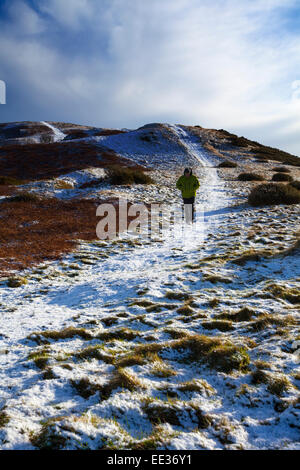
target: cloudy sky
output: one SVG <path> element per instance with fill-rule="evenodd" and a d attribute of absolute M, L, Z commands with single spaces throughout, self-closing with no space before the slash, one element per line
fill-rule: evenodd
<path fill-rule="evenodd" d="M 0 0 L 0 79 L 7 83 L 7 105 L 0 105 L 0 121 L 45 120 L 74 122 L 104 127 L 135 128 L 150 122 L 164 122 L 200 125 L 206 127 L 221 128 L 300 155 L 300 0 L 20 0 Z"/>

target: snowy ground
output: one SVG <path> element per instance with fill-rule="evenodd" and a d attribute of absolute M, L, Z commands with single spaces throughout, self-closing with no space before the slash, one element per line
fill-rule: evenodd
<path fill-rule="evenodd" d="M 299 449 L 299 340 L 299 287 L 300 277 L 299 248 L 289 253 L 284 251 L 296 241 L 299 222 L 295 208 L 283 206 L 257 210 L 247 206 L 243 192 L 234 189 L 232 184 L 219 176 L 212 159 L 204 152 L 199 143 L 182 127 L 170 126 L 166 130 L 181 144 L 187 162 L 196 165 L 201 182 L 198 198 L 196 227 L 187 227 L 182 237 L 166 236 L 145 240 L 136 234 L 122 235 L 118 240 L 82 243 L 80 249 L 60 262 L 43 265 L 25 273 L 28 283 L 16 289 L 1 285 L 0 376 L 0 440 L 2 449 L 60 448 L 73 449 L 91 448 L 232 449 Z M 163 177 L 164 186 L 159 193 L 159 200 L 168 204 L 179 203 L 171 168 L 167 173 L 166 166 L 152 174 Z M 150 202 L 157 197 L 157 188 L 120 188 L 120 195 Z M 129 133 L 98 139 L 129 158 L 132 154 L 124 152 L 124 139 L 136 138 Z M 267 250 L 270 256 L 257 261 L 235 262 L 245 252 Z M 161 149 L 147 156 L 144 147 L 137 150 L 139 161 L 156 164 Z"/>

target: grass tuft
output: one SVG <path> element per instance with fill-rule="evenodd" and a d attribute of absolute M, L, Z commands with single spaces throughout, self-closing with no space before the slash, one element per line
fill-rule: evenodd
<path fill-rule="evenodd" d="M 243 307 L 242 309 L 234 313 L 221 313 L 217 318 L 229 320 L 233 322 L 239 322 L 250 321 L 255 314 L 255 311 L 247 307 Z"/>
<path fill-rule="evenodd" d="M 190 359 L 194 361 L 206 362 L 211 368 L 225 372 L 230 372 L 234 370 L 246 371 L 250 363 L 250 358 L 245 348 L 237 346 L 228 341 L 225 341 L 218 337 L 210 337 L 202 335 L 194 335 L 173 343 L 173 349 L 186 349 L 190 350 Z"/>
<path fill-rule="evenodd" d="M 283 182 L 289 182 L 293 181 L 293 179 L 291 175 L 284 173 L 275 173 L 272 178 L 272 181 Z"/>
<path fill-rule="evenodd" d="M 232 161 L 226 160 L 222 162 L 217 166 L 220 168 L 236 168 L 238 166 L 237 163 L 236 163 Z"/>
<path fill-rule="evenodd" d="M 112 185 L 121 185 L 144 184 L 153 184 L 154 182 L 152 178 L 141 170 L 137 169 L 127 168 L 119 166 L 113 166 L 108 169 L 107 173 L 109 178 Z"/>
<path fill-rule="evenodd" d="M 83 328 L 76 328 L 72 326 L 59 331 L 54 330 L 50 330 L 41 332 L 35 332 L 28 336 L 28 339 L 34 340 L 35 342 L 36 338 L 43 337 L 47 339 L 60 340 L 69 339 L 73 338 L 77 336 L 82 338 L 83 339 L 88 340 L 93 338 L 92 334 Z"/>
<path fill-rule="evenodd" d="M 3 408 L 0 412 L 0 429 L 4 428 L 9 422 L 11 418 L 10 417 Z"/>
<path fill-rule="evenodd" d="M 247 172 L 239 174 L 238 179 L 240 181 L 263 181 L 265 178 L 263 176 L 256 173 L 248 173 Z"/>
<path fill-rule="evenodd" d="M 296 204 L 300 203 L 300 191 L 290 185 L 271 183 L 267 183 L 254 187 L 249 195 L 248 200 L 249 204 L 253 206 L 259 206 L 281 204 Z"/>
<path fill-rule="evenodd" d="M 7 280 L 7 286 L 11 288 L 17 288 L 27 284 L 28 282 L 29 281 L 25 278 L 23 277 L 12 277 Z"/>

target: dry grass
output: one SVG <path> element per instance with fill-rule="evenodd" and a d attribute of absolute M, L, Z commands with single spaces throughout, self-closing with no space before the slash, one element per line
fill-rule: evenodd
<path fill-rule="evenodd" d="M 143 408 L 149 419 L 154 425 L 165 423 L 168 423 L 176 426 L 180 426 L 181 424 L 179 416 L 183 410 L 189 413 L 193 418 L 197 420 L 197 424 L 200 429 L 205 429 L 210 426 L 212 422 L 212 418 L 207 414 L 202 411 L 201 408 L 196 405 L 192 404 L 188 406 L 183 408 L 183 403 L 179 402 L 178 403 L 160 402 L 153 402 L 151 401 L 144 404 Z"/>
<path fill-rule="evenodd" d="M 11 271 L 22 270 L 48 260 L 58 260 L 65 254 L 76 249 L 79 240 L 93 241 L 97 238 L 96 227 L 100 219 L 96 214 L 96 208 L 103 201 L 73 199 L 72 201 L 64 201 L 53 198 L 41 198 L 31 194 L 20 194 L 12 199 L 1 203 L 0 212 L 2 223 L 0 238 L 0 275 L 8 275 Z M 118 201 L 106 200 L 106 203 L 111 202 L 118 210 Z M 136 217 L 128 217 L 128 225 L 132 220 Z M 116 209 L 118 227 L 118 220 L 119 211 Z M 87 262 L 81 257 L 81 262 Z"/>
<path fill-rule="evenodd" d="M 228 320 L 234 322 L 241 322 L 250 321 L 255 314 L 255 311 L 247 307 L 244 307 L 238 311 L 234 313 L 227 313 L 225 312 L 218 315 L 217 318 L 220 319 Z"/>
<path fill-rule="evenodd" d="M 220 300 L 216 298 L 213 298 L 209 300 L 208 303 L 209 307 L 214 308 L 215 308 L 219 305 L 220 301 Z"/>
<path fill-rule="evenodd" d="M 59 417 L 57 418 L 53 418 L 45 422 L 42 427 L 41 431 L 35 434 L 32 434 L 30 440 L 32 445 L 37 448 L 41 450 L 64 450 L 67 440 L 67 438 L 62 435 L 57 425 L 58 422 L 63 420 L 63 417 Z"/>
<path fill-rule="evenodd" d="M 248 200 L 249 204 L 253 206 L 259 206 L 281 204 L 295 204 L 300 203 L 300 191 L 290 185 L 271 183 L 267 183 L 254 187 L 249 195 Z"/>
<path fill-rule="evenodd" d="M 189 334 L 187 331 L 175 328 L 170 328 L 170 327 L 164 329 L 164 332 L 171 336 L 174 339 L 179 339 L 184 338 L 190 335 Z"/>
<path fill-rule="evenodd" d="M 291 187 L 292 187 L 300 191 L 300 181 L 293 181 L 289 183 Z"/>
<path fill-rule="evenodd" d="M 6 176 L 0 176 L 0 186 L 15 186 L 22 185 L 27 183 L 27 181 L 22 179 L 17 179 L 12 177 Z"/>
<path fill-rule="evenodd" d="M 36 367 L 42 370 L 45 370 L 49 363 L 50 357 L 51 359 L 50 351 L 47 347 L 43 349 L 35 352 L 30 353 L 28 356 L 28 360 L 32 360 L 35 363 Z"/>
<path fill-rule="evenodd" d="M 225 283 L 227 284 L 232 283 L 232 279 L 225 277 L 217 275 L 204 275 L 203 277 L 203 281 L 207 281 L 213 283 L 213 284 L 220 283 Z"/>
<path fill-rule="evenodd" d="M 243 265 L 248 262 L 251 261 L 257 261 L 255 262 L 261 261 L 262 258 L 269 256 L 270 252 L 266 250 L 262 250 L 258 251 L 253 249 L 245 251 L 242 255 L 241 255 L 231 260 L 232 263 L 239 265 Z"/>
<path fill-rule="evenodd" d="M 10 417 L 3 408 L 0 412 L 0 429 L 4 428 L 9 422 L 10 421 Z"/>
<path fill-rule="evenodd" d="M 258 316 L 256 320 L 251 323 L 250 328 L 251 329 L 255 331 L 260 331 L 266 329 L 267 327 L 274 326 L 286 326 L 293 325 L 295 324 L 295 320 L 292 315 L 288 315 L 284 317 L 279 317 L 274 315 L 268 314 L 262 314 Z"/>
<path fill-rule="evenodd" d="M 265 178 L 261 175 L 254 173 L 246 173 L 246 172 L 238 175 L 238 180 L 241 181 L 263 181 Z"/>
<path fill-rule="evenodd" d="M 266 384 L 269 391 L 273 394 L 279 396 L 283 395 L 287 391 L 292 387 L 292 385 L 288 377 L 282 374 L 277 376 L 259 369 L 256 369 L 251 375 L 252 383 L 256 385 Z"/>
<path fill-rule="evenodd" d="M 125 368 L 123 367 L 128 367 L 136 365 L 143 365 L 147 362 L 145 357 L 139 354 L 135 354 L 133 353 L 121 358 L 115 363 L 116 367 Z"/>
<path fill-rule="evenodd" d="M 114 362 L 114 357 L 111 356 L 107 354 L 103 351 L 103 349 L 102 345 L 92 345 L 77 352 L 75 355 L 78 359 L 85 360 L 95 359 L 100 360 L 106 362 L 104 363 L 113 364 Z"/>
<path fill-rule="evenodd" d="M 284 173 L 275 173 L 272 178 L 272 181 L 285 182 L 289 182 L 293 181 L 293 177 L 288 174 Z"/>
<path fill-rule="evenodd" d="M 116 330 L 115 330 L 104 332 L 99 333 L 95 338 L 99 339 L 103 341 L 118 340 L 123 340 L 130 341 L 140 336 L 141 334 L 140 332 L 136 331 L 124 327 Z"/>
<path fill-rule="evenodd" d="M 178 314 L 187 315 L 191 315 L 195 312 L 188 303 L 186 303 L 181 307 L 176 310 L 176 311 Z"/>
<path fill-rule="evenodd" d="M 234 328 L 231 321 L 227 320 L 213 320 L 211 321 L 206 321 L 201 324 L 204 329 L 210 330 L 214 330 L 215 329 L 224 332 L 230 331 L 234 330 Z"/>
<path fill-rule="evenodd" d="M 170 300 L 184 300 L 186 301 L 191 299 L 191 298 L 190 294 L 182 292 L 178 292 L 168 291 L 165 295 L 166 298 Z"/>
<path fill-rule="evenodd" d="M 172 346 L 175 349 L 182 349 L 189 350 L 190 352 L 189 356 L 192 361 L 198 361 L 207 363 L 211 367 L 218 370 L 222 370 L 224 372 L 230 372 L 235 369 L 238 370 L 243 371 L 247 370 L 250 360 L 249 356 L 245 349 L 237 346 L 233 344 L 229 341 L 225 341 L 219 337 L 210 337 L 202 335 L 194 335 L 174 342 Z"/>
<path fill-rule="evenodd" d="M 232 161 L 226 160 L 222 162 L 217 166 L 220 168 L 236 168 L 238 166 L 237 163 L 236 163 Z"/>
<path fill-rule="evenodd" d="M 11 288 L 17 288 L 27 284 L 28 282 L 28 280 L 27 279 L 23 277 L 19 277 L 15 276 L 16 277 L 12 277 L 7 280 L 7 286 Z"/>
<path fill-rule="evenodd" d="M 167 431 L 162 425 L 155 425 L 153 431 L 150 436 L 140 440 L 131 442 L 125 447 L 131 450 L 138 450 L 142 451 L 147 450 L 154 450 L 160 447 L 168 445 L 172 438 L 176 437 L 179 434 L 176 432 L 171 432 Z"/>
<path fill-rule="evenodd" d="M 72 142 L 61 142 L 57 143 L 16 145 L 1 146 L 0 151 L 0 174 L 4 176 L 21 180 L 25 179 L 30 181 L 55 178 L 67 173 L 91 167 L 105 168 L 110 165 L 115 165 L 138 168 L 142 168 L 131 161 L 121 157 L 115 153 L 92 143 L 77 142 L 76 145 Z"/>
<path fill-rule="evenodd" d="M 281 167 L 277 167 L 273 168 L 273 172 L 274 171 L 278 173 L 290 173 L 290 170 L 287 168 L 283 166 Z"/>
<path fill-rule="evenodd" d="M 205 394 L 209 396 L 213 395 L 217 392 L 216 391 L 213 387 L 209 385 L 207 381 L 203 379 L 199 380 L 194 380 L 180 384 L 178 388 L 180 391 L 185 392 L 196 392 L 201 394 Z"/>
<path fill-rule="evenodd" d="M 112 185 L 121 185 L 144 184 L 153 184 L 154 182 L 151 177 L 143 172 L 142 170 L 122 167 L 120 166 L 112 166 L 108 168 L 108 177 Z"/>
<path fill-rule="evenodd" d="M 273 295 L 273 297 L 288 301 L 292 304 L 300 304 L 300 293 L 298 288 L 291 288 L 283 286 L 276 284 L 269 284 L 271 285 L 267 286 L 265 290 Z M 289 254 L 299 246 L 299 242 L 297 242 L 295 247 L 292 247 L 292 249 L 289 249 Z"/>
<path fill-rule="evenodd" d="M 109 398 L 115 389 L 119 388 L 128 390 L 133 391 L 140 389 L 144 389 L 145 387 L 135 375 L 130 373 L 124 369 L 120 367 L 114 371 L 110 379 L 107 383 L 103 384 L 99 384 L 91 382 L 88 378 L 83 378 L 78 381 L 71 380 L 71 384 L 82 397 L 86 399 L 98 392 L 100 393 L 102 399 L 105 400 Z"/>
<path fill-rule="evenodd" d="M 59 259 L 63 254 L 76 248 L 78 239 L 91 240 L 96 239 L 96 226 L 98 222 L 96 215 L 96 202 L 87 200 L 73 201 L 61 201 L 54 198 L 31 200 L 24 200 L 22 195 L 21 199 L 1 202 L 0 213 L 2 224 L 0 239 L 0 271 L 2 275 L 7 275 L 12 270 L 21 270 L 48 260 Z"/>
<path fill-rule="evenodd" d="M 158 377 L 165 378 L 178 375 L 176 371 L 175 371 L 158 356 L 157 353 L 150 353 L 147 358 L 149 362 L 153 365 L 152 366 L 150 373 Z"/>
<path fill-rule="evenodd" d="M 28 338 L 29 339 L 36 341 L 41 337 L 48 339 L 58 340 L 71 339 L 75 337 L 79 337 L 83 339 L 88 340 L 93 338 L 93 336 L 90 332 L 83 328 L 77 328 L 72 326 L 59 331 L 54 330 L 50 330 L 41 332 L 35 332 L 29 335 Z"/>

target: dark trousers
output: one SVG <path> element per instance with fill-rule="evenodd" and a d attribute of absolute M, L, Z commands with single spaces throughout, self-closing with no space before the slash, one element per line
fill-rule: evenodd
<path fill-rule="evenodd" d="M 187 211 L 185 206 L 185 214 L 187 214 L 187 222 L 192 221 L 194 221 L 195 215 L 194 205 L 195 201 L 195 197 L 190 197 L 192 198 L 183 198 L 184 205 L 191 205 L 191 212 Z M 191 220 L 188 219 L 192 218 L 191 219 Z"/>

